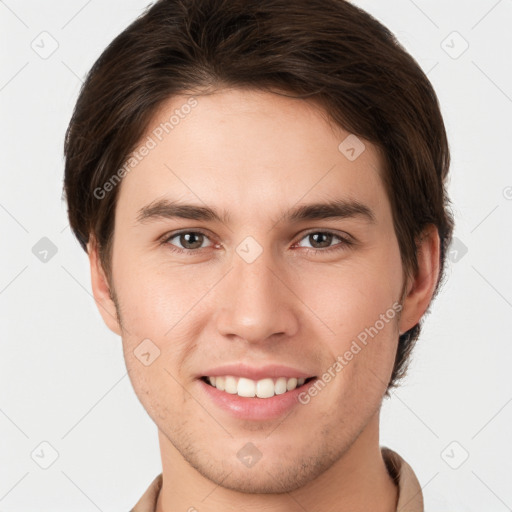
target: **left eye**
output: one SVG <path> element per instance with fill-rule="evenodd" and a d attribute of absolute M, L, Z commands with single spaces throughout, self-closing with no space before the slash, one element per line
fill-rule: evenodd
<path fill-rule="evenodd" d="M 317 231 L 315 232 L 311 232 L 305 235 L 301 240 L 312 240 L 314 245 L 308 246 L 313 250 L 318 250 L 336 248 L 336 245 L 350 245 L 351 243 L 348 239 L 334 233 L 330 232 Z M 337 239 L 341 242 L 333 246 L 331 244 L 333 239 Z"/>

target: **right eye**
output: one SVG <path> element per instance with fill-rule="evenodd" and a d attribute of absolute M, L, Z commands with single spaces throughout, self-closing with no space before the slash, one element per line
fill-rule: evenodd
<path fill-rule="evenodd" d="M 207 248 L 202 246 L 205 240 L 209 240 L 206 234 L 198 231 L 180 231 L 182 232 L 172 233 L 163 239 L 161 244 L 168 245 L 171 250 L 179 253 L 192 252 L 196 252 L 200 249 Z M 174 243 L 170 242 L 176 238 L 181 247 L 177 247 Z"/>

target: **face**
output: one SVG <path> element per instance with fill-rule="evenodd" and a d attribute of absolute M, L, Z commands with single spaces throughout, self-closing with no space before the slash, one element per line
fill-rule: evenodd
<path fill-rule="evenodd" d="M 403 271 L 389 202 L 384 189 L 379 152 L 367 141 L 348 138 L 350 133 L 329 124 L 319 108 L 308 102 L 270 93 L 226 89 L 209 95 L 197 95 L 192 108 L 183 108 L 189 97 L 172 97 L 158 112 L 141 142 L 152 148 L 122 180 L 116 210 L 112 262 L 112 280 L 121 327 L 124 355 L 135 392 L 168 444 L 208 480 L 245 492 L 289 491 L 307 483 L 331 466 L 345 454 L 378 411 L 392 371 L 400 327 L 400 301 L 403 284 Z M 162 133 L 161 126 L 179 109 L 179 121 Z M 219 389 L 206 382 L 208 376 L 214 376 Z"/>

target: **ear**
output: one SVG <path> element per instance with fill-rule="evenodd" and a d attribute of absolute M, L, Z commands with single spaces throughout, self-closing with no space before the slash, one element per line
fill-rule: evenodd
<path fill-rule="evenodd" d="M 111 331 L 121 336 L 121 330 L 117 315 L 115 304 L 111 297 L 109 284 L 107 278 L 100 260 L 97 243 L 95 239 L 91 236 L 87 248 L 90 264 L 92 290 L 95 301 L 101 315 L 105 323 Z"/>
<path fill-rule="evenodd" d="M 430 224 L 421 234 L 417 251 L 418 267 L 418 271 L 415 276 L 409 279 L 406 295 L 403 302 L 403 307 L 399 324 L 399 330 L 402 335 L 418 323 L 428 308 L 432 298 L 438 278 L 440 267 L 439 263 L 440 255 L 440 240 L 438 231 L 435 225 Z"/>

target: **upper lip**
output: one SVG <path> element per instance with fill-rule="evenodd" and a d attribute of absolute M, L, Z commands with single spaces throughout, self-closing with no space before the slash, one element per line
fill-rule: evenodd
<path fill-rule="evenodd" d="M 228 364 L 205 370 L 199 377 L 212 376 L 228 376 L 243 377 L 254 380 L 259 380 L 265 378 L 277 378 L 281 377 L 294 378 L 308 378 L 314 376 L 313 374 L 288 366 L 282 365 L 267 365 L 259 367 L 254 367 L 241 363 L 235 364 Z"/>

